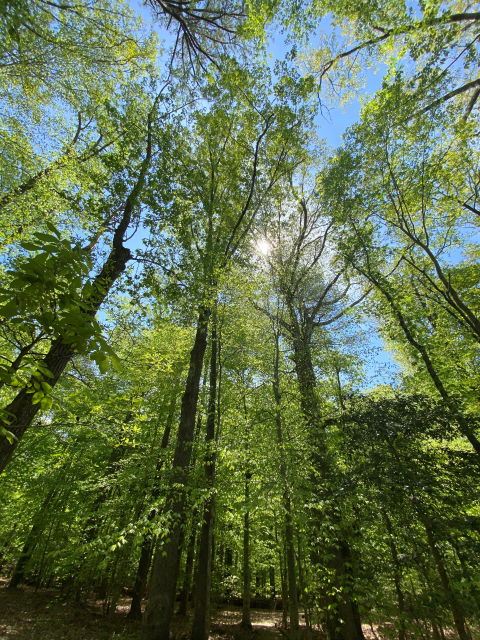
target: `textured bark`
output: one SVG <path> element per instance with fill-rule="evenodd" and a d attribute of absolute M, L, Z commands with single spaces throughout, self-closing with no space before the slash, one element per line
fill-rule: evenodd
<path fill-rule="evenodd" d="M 111 288 L 125 270 L 127 263 L 132 257 L 130 250 L 123 246 L 124 235 L 128 228 L 135 207 L 145 182 L 146 174 L 151 160 L 152 144 L 151 135 L 152 111 L 148 118 L 148 131 L 146 155 L 136 182 L 126 201 L 121 219 L 118 224 L 113 237 L 112 248 L 101 270 L 93 280 L 93 294 L 84 301 L 88 309 L 86 313 L 93 318 L 96 314 Z M 5 436 L 0 436 L 0 473 L 2 473 L 10 461 L 18 444 L 40 409 L 40 403 L 32 404 L 33 393 L 28 393 L 34 389 L 30 385 L 21 390 L 10 404 L 5 409 L 8 415 L 8 422 L 2 425 L 16 437 L 11 444 Z M 43 361 L 43 365 L 49 370 L 53 377 L 44 376 L 44 381 L 54 388 L 68 363 L 76 351 L 74 344 L 64 344 L 61 338 L 57 338 L 52 343 L 48 353 Z"/>
<path fill-rule="evenodd" d="M 213 449 L 215 438 L 215 427 L 217 392 L 217 337 L 215 328 L 213 328 L 211 342 L 212 346 L 211 351 L 209 400 L 206 430 L 206 444 L 208 448 L 205 460 L 205 470 L 206 488 L 209 493 L 204 508 L 199 554 L 197 582 L 197 594 L 195 605 L 191 640 L 208 640 L 210 625 L 210 611 L 213 543 L 213 536 L 215 505 L 215 497 L 213 492 L 215 483 L 215 453 Z"/>
<path fill-rule="evenodd" d="M 207 339 L 207 332 L 210 310 L 202 309 L 199 315 L 195 340 L 190 359 L 190 365 L 182 401 L 180 421 L 171 478 L 164 511 L 170 517 L 169 535 L 164 544 L 157 549 L 154 560 L 149 598 L 143 619 L 142 632 L 142 640 L 168 640 L 171 620 L 174 609 L 182 522 L 184 518 L 188 472 L 194 435 L 196 409 L 198 402 L 199 388 Z"/>

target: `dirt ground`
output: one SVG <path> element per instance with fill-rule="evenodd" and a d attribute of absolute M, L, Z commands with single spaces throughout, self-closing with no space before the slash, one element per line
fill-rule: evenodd
<path fill-rule="evenodd" d="M 129 609 L 129 598 L 122 599 L 113 617 L 103 616 L 101 604 L 93 601 L 84 606 L 70 602 L 62 602 L 59 592 L 55 590 L 40 590 L 36 593 L 33 588 L 25 587 L 10 591 L 3 584 L 0 588 L 0 640 L 116 640 L 139 639 L 141 623 L 128 621 L 126 617 Z M 241 611 L 240 607 L 214 608 L 212 610 L 212 620 L 210 640 L 287 640 L 279 629 L 282 612 L 252 609 L 251 616 L 253 628 L 251 632 L 240 629 Z M 191 626 L 191 617 L 183 618 L 175 616 L 171 632 L 172 640 L 187 640 Z M 365 624 L 364 629 L 365 637 L 369 640 L 383 640 L 377 629 L 374 634 L 369 626 Z M 323 635 L 315 630 L 312 640 L 323 640 Z M 302 628 L 302 640 L 306 640 L 306 628 Z"/>

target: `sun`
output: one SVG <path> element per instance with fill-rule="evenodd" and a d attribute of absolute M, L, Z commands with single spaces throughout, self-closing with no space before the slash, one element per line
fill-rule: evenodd
<path fill-rule="evenodd" d="M 271 245 L 270 244 L 267 240 L 263 239 L 262 239 L 258 241 L 257 240 L 256 247 L 258 251 L 258 252 L 265 256 L 269 253 L 271 249 Z"/>

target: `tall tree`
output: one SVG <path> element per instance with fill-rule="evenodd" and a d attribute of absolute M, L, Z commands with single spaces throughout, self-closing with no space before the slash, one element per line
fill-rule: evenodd
<path fill-rule="evenodd" d="M 225 90 L 207 89 L 207 96 L 211 93 L 215 100 L 209 112 L 196 114 L 190 142 L 185 136 L 171 152 L 182 162 L 170 165 L 177 170 L 172 177 L 163 174 L 160 179 L 178 185 L 171 205 L 156 200 L 156 189 L 151 196 L 154 210 L 162 206 L 182 243 L 181 253 L 176 246 L 170 255 L 161 254 L 160 260 L 147 256 L 146 260 L 169 271 L 174 283 L 186 289 L 199 308 L 197 328 L 184 395 L 174 463 L 175 472 L 171 477 L 171 488 L 167 497 L 165 512 L 170 514 L 171 529 L 169 540 L 155 555 L 150 596 L 144 618 L 142 635 L 145 640 L 158 637 L 167 638 L 173 611 L 178 570 L 179 547 L 188 481 L 187 474 L 191 453 L 199 386 L 207 340 L 206 336 L 214 297 L 223 272 L 248 237 L 260 207 L 286 171 L 297 159 L 298 146 L 291 129 L 301 123 L 293 110 L 270 104 L 263 91 L 254 96 L 260 80 L 267 80 L 261 71 L 258 77 L 233 65 L 224 77 Z M 164 246 L 162 237 L 153 244 Z M 182 215 L 175 215 L 179 207 Z"/>
<path fill-rule="evenodd" d="M 364 296 L 352 302 L 347 297 L 353 283 L 344 280 L 344 271 L 338 270 L 327 279 L 324 274 L 327 241 L 333 222 L 324 218 L 320 205 L 306 195 L 293 204 L 297 211 L 284 221 L 279 215 L 277 234 L 269 236 L 268 241 L 272 248 L 268 258 L 277 291 L 284 301 L 287 316 L 280 321 L 285 337 L 290 341 L 301 402 L 301 410 L 308 430 L 311 461 L 311 484 L 317 499 L 328 503 L 328 510 L 317 515 L 319 531 L 322 529 L 322 519 L 326 518 L 337 528 L 338 536 L 335 546 L 327 542 L 325 554 L 330 558 L 329 565 L 333 590 L 327 589 L 325 594 L 327 605 L 325 613 L 328 632 L 330 638 L 363 638 L 358 610 L 353 595 L 353 580 L 348 567 L 350 553 L 347 541 L 341 539 L 339 509 L 328 486 L 335 472 L 328 448 L 320 401 L 316 389 L 316 380 L 311 351 L 314 332 L 321 327 L 332 324 L 342 316 L 348 308 L 358 304 Z M 321 556 L 316 555 L 313 561 L 318 564 Z M 289 228 L 290 233 L 285 234 L 284 227 Z"/>

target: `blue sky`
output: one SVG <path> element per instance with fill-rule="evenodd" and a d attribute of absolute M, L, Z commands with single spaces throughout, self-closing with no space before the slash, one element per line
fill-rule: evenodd
<path fill-rule="evenodd" d="M 361 107 L 361 99 L 356 99 L 345 108 L 338 107 L 331 109 L 323 115 L 319 113 L 315 120 L 318 138 L 324 138 L 330 148 L 338 148 L 342 143 L 342 135 L 347 128 L 359 120 Z M 398 370 L 389 353 L 384 350 L 383 342 L 377 335 L 373 324 L 369 323 L 366 334 L 369 343 L 363 346 L 372 353 L 367 360 L 366 371 L 369 381 L 366 386 L 374 386 L 382 382 L 387 383 L 393 381 Z M 283 60 L 290 47 L 285 44 L 285 36 L 277 29 L 270 38 L 267 51 L 272 55 L 271 66 L 272 70 L 276 60 Z M 382 72 L 376 73 L 370 72 L 367 76 L 365 89 L 362 94 L 367 97 L 373 94 L 381 87 L 382 79 Z M 141 14 L 146 23 L 151 24 L 153 17 L 153 13 L 150 8 L 146 7 L 138 0 L 130 0 L 130 4 L 135 11 Z M 126 244 L 132 249 L 141 248 L 144 235 L 140 229 L 132 240 Z M 155 29 L 167 47 L 170 38 L 168 32 L 156 25 Z M 319 26 L 319 30 L 331 32 L 330 22 L 327 18 Z M 313 40 L 311 45 L 316 45 Z"/>
<path fill-rule="evenodd" d="M 331 109 L 323 114 L 318 114 L 315 120 L 318 136 L 325 139 L 330 147 L 335 148 L 339 147 L 342 143 L 342 135 L 348 127 L 352 125 L 359 120 L 360 116 L 361 103 L 360 99 L 356 99 L 344 109 L 339 107 Z M 268 49 L 273 58 L 273 62 L 276 60 L 283 60 L 289 48 L 285 43 L 285 38 L 279 31 L 270 38 Z M 372 72 L 367 73 L 367 81 L 365 89 L 362 93 L 366 96 L 374 94 L 377 90 L 381 88 L 383 67 L 381 67 L 381 71 L 376 74 Z M 329 19 L 325 19 L 320 22 L 319 31 L 323 31 L 328 34 L 332 32 Z M 316 37 L 313 36 L 310 44 L 314 46 Z"/>
<path fill-rule="evenodd" d="M 342 144 L 342 135 L 348 127 L 358 121 L 360 115 L 361 103 L 358 98 L 345 108 L 332 108 L 329 113 L 319 114 L 316 118 L 315 123 L 318 129 L 319 137 L 326 139 L 328 146 L 335 148 Z M 268 45 L 268 51 L 272 56 L 272 69 L 276 60 L 283 60 L 290 47 L 285 44 L 285 37 L 280 31 L 271 29 L 271 34 Z M 156 31 L 167 47 L 170 39 L 169 33 L 153 21 L 153 11 L 139 0 L 130 0 L 130 6 L 143 17 L 144 21 L 148 24 L 153 23 Z M 382 71 L 378 73 L 369 72 L 367 76 L 367 82 L 364 94 L 368 96 L 373 94 L 381 87 L 382 77 Z M 330 20 L 326 17 L 319 25 L 319 31 L 331 32 Z M 316 45 L 313 38 L 311 44 Z"/>

